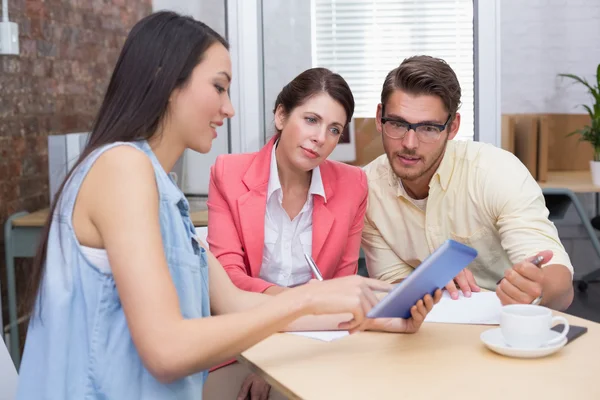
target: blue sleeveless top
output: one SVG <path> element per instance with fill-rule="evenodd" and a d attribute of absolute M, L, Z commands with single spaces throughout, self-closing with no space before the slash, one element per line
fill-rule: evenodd
<path fill-rule="evenodd" d="M 79 165 L 65 186 L 53 216 L 48 242 L 45 270 L 34 318 L 30 322 L 20 371 L 17 399 L 201 399 L 203 386 L 208 372 L 201 372 L 170 384 L 163 384 L 156 380 L 144 366 L 133 343 L 112 274 L 98 269 L 84 256 L 73 229 L 72 219 L 75 200 L 84 179 L 93 164 L 104 151 L 119 145 L 132 146 L 144 152 L 152 160 L 160 201 L 160 226 L 164 250 L 173 282 L 177 290 L 181 311 L 184 318 L 198 318 L 210 315 L 207 256 L 195 240 L 195 232 L 189 213 L 189 205 L 183 194 L 162 168 L 146 141 L 131 143 L 114 143 L 97 149 Z"/>

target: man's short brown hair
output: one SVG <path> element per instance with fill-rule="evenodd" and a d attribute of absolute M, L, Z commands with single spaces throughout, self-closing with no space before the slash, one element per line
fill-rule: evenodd
<path fill-rule="evenodd" d="M 381 95 L 381 104 L 385 106 L 394 90 L 398 89 L 406 92 L 412 95 L 433 95 L 441 98 L 448 112 L 454 117 L 460 105 L 461 89 L 456 74 L 448 64 L 442 59 L 422 55 L 420 56 L 415 56 L 405 59 L 399 66 L 388 73 L 384 82 Z"/>

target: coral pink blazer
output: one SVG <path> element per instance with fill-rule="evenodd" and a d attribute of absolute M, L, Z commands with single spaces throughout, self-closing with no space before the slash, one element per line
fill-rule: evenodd
<path fill-rule="evenodd" d="M 274 285 L 258 278 L 263 258 L 264 238 L 264 228 L 271 154 L 275 142 L 274 138 L 257 153 L 220 155 L 212 168 L 208 200 L 208 233 L 207 240 L 211 251 L 221 263 L 235 285 L 244 290 L 256 292 L 261 292 Z M 360 244 L 367 202 L 367 185 L 365 173 L 360 168 L 333 161 L 326 160 L 319 165 L 327 202 L 320 196 L 314 196 L 312 223 L 312 255 L 325 279 L 355 274 L 357 270 Z"/>

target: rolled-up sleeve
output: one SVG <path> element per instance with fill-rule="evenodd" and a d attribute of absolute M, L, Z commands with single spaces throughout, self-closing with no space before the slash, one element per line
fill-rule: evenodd
<path fill-rule="evenodd" d="M 390 283 L 406 278 L 414 269 L 410 266 L 403 262 L 384 239 L 378 230 L 366 215 L 365 222 L 362 234 L 362 248 L 365 254 L 366 261 L 369 277 L 381 280 Z"/>

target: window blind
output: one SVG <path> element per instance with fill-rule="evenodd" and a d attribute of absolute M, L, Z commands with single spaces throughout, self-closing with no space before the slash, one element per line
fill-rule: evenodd
<path fill-rule="evenodd" d="M 346 79 L 354 94 L 356 103 L 355 117 L 363 118 L 374 117 L 384 79 L 388 72 L 399 65 L 405 57 L 423 54 L 441 58 L 447 61 L 457 74 L 462 89 L 461 124 L 457 139 L 472 139 L 474 134 L 473 4 L 472 0 L 312 0 L 312 65 L 328 68 L 340 74 Z"/>

